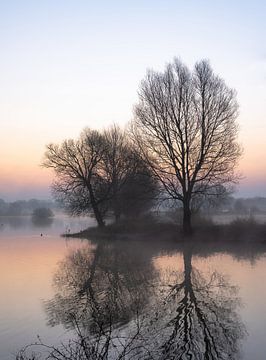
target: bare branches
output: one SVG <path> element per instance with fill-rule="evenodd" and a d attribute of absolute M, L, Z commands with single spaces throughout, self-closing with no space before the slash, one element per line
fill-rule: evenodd
<path fill-rule="evenodd" d="M 102 132 L 85 128 L 81 134 L 78 140 L 65 140 L 61 145 L 53 144 L 48 144 L 43 166 L 54 169 L 56 177 L 53 187 L 53 193 L 56 199 L 63 203 L 68 212 L 73 215 L 79 215 L 85 213 L 94 214 L 99 226 L 104 226 L 104 219 L 106 214 L 112 212 L 117 221 L 122 214 L 129 216 L 141 213 L 151 207 L 157 190 L 157 184 L 151 172 L 133 145 L 129 140 L 127 134 L 115 125 L 109 129 Z"/>
<path fill-rule="evenodd" d="M 139 94 L 139 102 L 135 107 L 135 119 L 132 128 L 144 158 L 162 184 L 165 191 L 172 197 L 183 201 L 185 207 L 189 210 L 191 200 L 199 188 L 203 189 L 214 188 L 219 185 L 228 186 L 237 179 L 234 170 L 241 152 L 237 139 L 238 130 L 236 120 L 238 108 L 235 91 L 227 87 L 223 80 L 214 74 L 208 62 L 203 60 L 195 65 L 194 71 L 190 72 L 184 64 L 175 58 L 173 63 L 169 64 L 163 73 L 149 71 L 141 84 Z"/>
<path fill-rule="evenodd" d="M 107 145 L 103 136 L 97 131 L 88 129 L 84 129 L 80 137 L 77 141 L 71 140 L 66 140 L 60 145 L 51 144 L 47 146 L 43 166 L 54 169 L 57 179 L 53 187 L 53 192 L 56 198 L 65 203 L 68 210 L 71 214 L 77 214 L 88 211 L 93 211 L 99 226 L 104 226 L 103 216 L 106 209 L 101 206 L 101 201 L 106 189 L 106 181 L 99 175 L 100 169 L 100 164 L 106 151 Z"/>

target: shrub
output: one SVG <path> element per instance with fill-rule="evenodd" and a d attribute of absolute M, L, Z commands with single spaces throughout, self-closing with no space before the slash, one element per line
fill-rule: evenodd
<path fill-rule="evenodd" d="M 37 208 L 33 211 L 32 215 L 34 218 L 41 219 L 45 219 L 53 217 L 54 215 L 51 209 L 50 208 L 46 208 L 45 207 L 41 208 Z"/>

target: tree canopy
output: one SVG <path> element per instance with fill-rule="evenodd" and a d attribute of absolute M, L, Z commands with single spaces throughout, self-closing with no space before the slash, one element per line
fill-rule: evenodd
<path fill-rule="evenodd" d="M 43 166 L 55 169 L 56 179 L 53 185 L 53 192 L 56 199 L 62 202 L 69 213 L 78 215 L 86 213 L 94 215 L 99 226 L 104 226 L 105 215 L 112 213 L 117 221 L 123 215 L 132 215 L 139 214 L 151 207 L 156 194 L 157 186 L 150 170 L 124 132 L 116 126 L 101 132 L 85 128 L 77 140 L 66 140 L 59 144 L 48 144 Z"/>
<path fill-rule="evenodd" d="M 182 202 L 183 206 L 183 225 L 185 232 L 191 232 L 191 199 L 203 194 L 216 195 L 221 186 L 225 188 L 237 180 L 235 167 L 242 150 L 237 141 L 238 127 L 236 121 L 238 110 L 235 91 L 229 88 L 219 76 L 215 75 L 208 61 L 203 60 L 197 63 L 191 72 L 180 60 L 176 59 L 162 72 L 148 71 L 146 77 L 141 83 L 139 91 L 139 101 L 135 108 L 135 117 L 132 128 L 143 157 L 169 197 Z"/>

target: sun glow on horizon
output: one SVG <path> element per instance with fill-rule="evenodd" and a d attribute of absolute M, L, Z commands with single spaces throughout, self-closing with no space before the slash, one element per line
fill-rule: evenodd
<path fill-rule="evenodd" d="M 214 71 L 222 77 L 229 86 L 236 89 L 239 106 L 240 142 L 245 150 L 239 164 L 239 170 L 244 177 L 239 186 L 241 194 L 266 196 L 266 140 L 266 111 L 265 106 L 266 78 L 265 23 L 266 3 L 258 0 L 252 3 L 243 1 L 217 3 L 208 1 L 205 7 L 195 1 L 179 3 L 159 0 L 143 2 L 138 0 L 130 5 L 120 1 L 106 4 L 86 2 L 74 3 L 68 1 L 56 3 L 49 0 L 44 3 L 30 1 L 26 3 L 15 1 L 0 3 L 0 46 L 1 50 L 0 69 L 1 82 L 0 87 L 0 197 L 29 197 L 43 194 L 50 196 L 49 187 L 53 178 L 51 171 L 40 168 L 46 144 L 53 142 L 57 143 L 66 138 L 76 138 L 85 126 L 99 129 L 115 123 L 123 125 L 132 119 L 132 108 L 137 99 L 138 87 L 148 68 L 161 71 L 176 55 L 191 67 L 198 60 L 208 58 Z"/>

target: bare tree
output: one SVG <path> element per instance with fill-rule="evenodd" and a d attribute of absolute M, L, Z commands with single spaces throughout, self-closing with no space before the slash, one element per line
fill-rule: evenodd
<path fill-rule="evenodd" d="M 101 174 L 101 164 L 106 148 L 105 138 L 98 132 L 94 130 L 85 129 L 77 141 L 71 140 L 66 140 L 60 145 L 52 144 L 48 145 L 43 164 L 45 167 L 54 169 L 57 179 L 52 187 L 56 198 L 65 202 L 68 209 L 72 214 L 79 214 L 87 210 L 92 210 L 95 216 L 97 222 L 100 227 L 104 226 L 103 213 L 103 206 L 106 196 L 106 185 Z"/>
<path fill-rule="evenodd" d="M 163 73 L 148 71 L 146 78 L 142 81 L 139 92 L 139 102 L 135 108 L 135 119 L 133 123 L 133 131 L 144 158 L 152 168 L 154 174 L 158 178 L 169 197 L 182 202 L 183 206 L 183 228 L 186 233 L 191 233 L 191 201 L 194 196 L 201 194 L 216 194 L 217 185 L 226 186 L 237 179 L 234 169 L 241 152 L 240 147 L 237 142 L 237 135 L 238 131 L 236 121 L 238 105 L 237 105 L 235 91 L 227 87 L 223 80 L 214 74 L 208 62 L 204 60 L 196 64 L 192 72 L 183 63 L 176 59 L 173 63 L 169 64 Z"/>
<path fill-rule="evenodd" d="M 104 226 L 104 218 L 107 212 L 112 212 L 118 221 L 122 214 L 132 214 L 133 212 L 129 207 L 135 208 L 140 213 L 152 206 L 152 200 L 156 194 L 157 184 L 150 170 L 145 163 L 138 152 L 130 142 L 124 131 L 115 125 L 109 129 L 102 132 L 93 130 L 85 129 L 78 140 L 66 140 L 60 145 L 51 144 L 47 146 L 47 150 L 45 154 L 44 166 L 55 170 L 56 176 L 56 180 L 53 185 L 53 193 L 57 200 L 61 201 L 70 214 L 77 215 L 84 213 L 93 213 L 100 227 Z M 134 196 L 130 196 L 130 191 Z"/>

